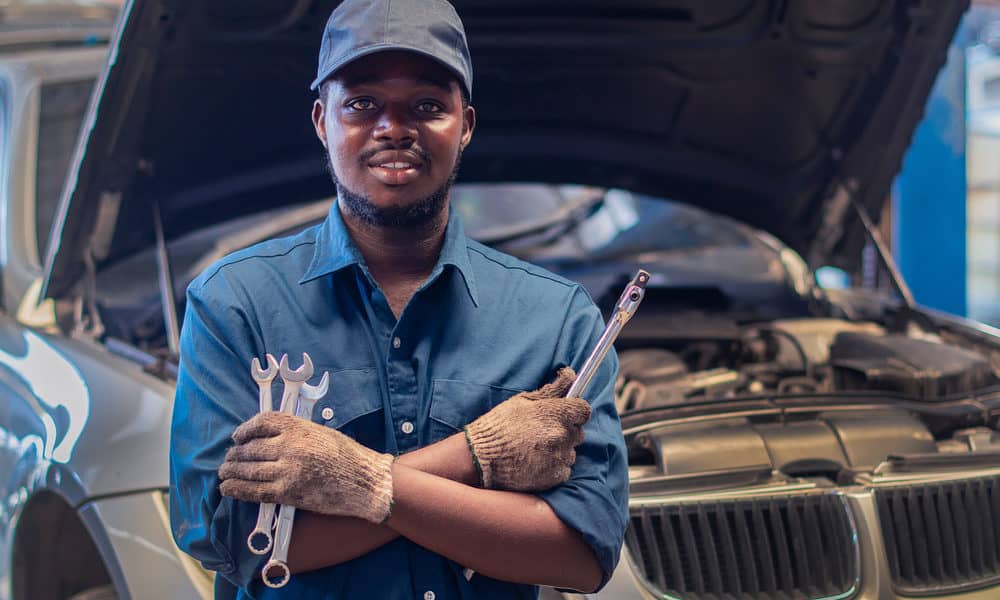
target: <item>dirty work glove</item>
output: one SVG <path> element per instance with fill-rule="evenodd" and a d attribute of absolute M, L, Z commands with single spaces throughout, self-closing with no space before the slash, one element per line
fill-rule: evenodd
<path fill-rule="evenodd" d="M 322 514 L 356 517 L 379 524 L 388 518 L 392 499 L 392 455 L 377 453 L 338 431 L 301 418 L 277 412 L 267 412 L 253 417 L 234 431 L 233 436 L 236 445 L 227 452 L 226 459 L 218 471 L 221 494 L 240 500 L 257 503 L 286 504 Z"/>
<path fill-rule="evenodd" d="M 537 390 L 518 394 L 508 399 L 465 427 L 466 437 L 475 463 L 480 471 L 482 487 L 518 491 L 539 491 L 548 489 L 567 480 L 576 458 L 575 447 L 584 441 L 582 426 L 590 419 L 591 408 L 584 399 L 564 397 L 576 377 L 572 368 L 566 367 L 558 372 L 556 379 Z"/>

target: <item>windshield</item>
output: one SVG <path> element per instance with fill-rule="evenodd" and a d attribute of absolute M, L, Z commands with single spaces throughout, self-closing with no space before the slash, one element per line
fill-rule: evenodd
<path fill-rule="evenodd" d="M 525 184 L 476 184 L 456 185 L 452 193 L 452 204 L 459 213 L 469 236 L 521 257 L 537 261 L 609 260 L 641 257 L 650 258 L 667 253 L 730 249 L 750 249 L 753 244 L 753 235 L 750 229 L 728 219 L 679 203 L 620 190 L 571 185 Z"/>

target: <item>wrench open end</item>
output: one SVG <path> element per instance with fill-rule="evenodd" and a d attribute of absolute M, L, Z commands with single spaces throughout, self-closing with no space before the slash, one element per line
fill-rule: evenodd
<path fill-rule="evenodd" d="M 299 392 L 299 405 L 296 412 L 298 416 L 308 419 L 312 419 L 312 414 L 317 401 L 325 396 L 329 387 L 329 371 L 323 373 L 320 383 L 314 386 L 307 383 L 303 384 Z"/>
<path fill-rule="evenodd" d="M 287 354 L 283 355 L 279 364 L 279 371 L 282 378 L 285 382 L 304 382 L 313 376 L 314 369 L 312 361 L 308 353 L 303 353 L 303 364 L 298 368 L 293 370 L 289 367 Z"/>
<path fill-rule="evenodd" d="M 300 393 L 303 397 L 312 400 L 317 400 L 326 395 L 329 387 L 329 371 L 323 373 L 320 383 L 314 386 L 305 383 L 300 391 Z"/>
<path fill-rule="evenodd" d="M 255 381 L 265 381 L 269 383 L 279 373 L 279 364 L 272 354 L 266 354 L 265 358 L 268 365 L 268 369 L 262 369 L 258 358 L 254 356 L 251 362 L 251 374 Z"/>

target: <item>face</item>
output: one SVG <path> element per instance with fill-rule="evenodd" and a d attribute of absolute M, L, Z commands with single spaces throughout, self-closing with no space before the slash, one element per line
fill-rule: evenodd
<path fill-rule="evenodd" d="M 476 116 L 472 107 L 463 107 L 460 87 L 453 75 L 433 60 L 408 52 L 382 52 L 358 59 L 338 71 L 330 81 L 327 90 L 314 104 L 313 119 L 317 134 L 326 148 L 344 211 L 372 224 L 402 226 L 419 224 L 436 216 L 446 207 L 448 187 L 454 176 L 460 154 L 471 138 Z"/>

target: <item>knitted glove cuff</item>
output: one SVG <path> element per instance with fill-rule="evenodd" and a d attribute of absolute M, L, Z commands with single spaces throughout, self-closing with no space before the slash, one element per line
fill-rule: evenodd
<path fill-rule="evenodd" d="M 494 462 L 508 455 L 511 450 L 509 440 L 504 436 L 501 428 L 494 421 L 489 413 L 466 426 L 466 433 L 473 459 L 479 473 L 482 486 L 489 489 L 494 488 L 496 482 Z"/>
<path fill-rule="evenodd" d="M 392 464 L 396 458 L 391 454 L 374 453 L 370 466 L 371 485 L 369 498 L 371 503 L 361 508 L 359 516 L 368 521 L 378 524 L 384 523 L 390 517 L 393 497 Z"/>
<path fill-rule="evenodd" d="M 467 425 L 464 429 L 465 436 L 472 460 L 478 481 L 478 485 L 481 489 L 486 487 L 482 466 L 477 455 L 475 447 L 470 434 L 468 426 Z"/>

